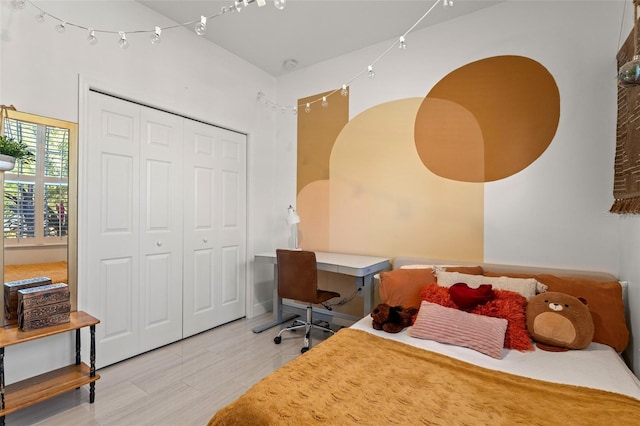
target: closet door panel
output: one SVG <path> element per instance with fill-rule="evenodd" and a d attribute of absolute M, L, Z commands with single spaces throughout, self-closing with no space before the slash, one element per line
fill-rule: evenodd
<path fill-rule="evenodd" d="M 185 184 L 184 257 L 184 286 L 183 333 L 185 337 L 201 332 L 220 324 L 218 310 L 220 294 L 220 284 L 219 236 L 220 204 L 216 199 L 220 191 L 219 144 L 215 137 L 214 127 L 190 120 L 185 120 L 184 150 Z"/>
<path fill-rule="evenodd" d="M 99 280 L 101 293 L 102 308 L 105 314 L 101 321 L 104 325 L 101 335 L 100 347 L 107 351 L 109 356 L 114 361 L 128 358 L 134 355 L 133 350 L 138 347 L 137 316 L 137 308 L 132 305 L 132 301 L 136 299 L 134 293 L 135 286 L 132 281 L 134 264 L 133 258 L 128 257 L 122 258 L 106 259 L 101 262 Z M 118 306 L 117 312 L 109 307 Z"/>
<path fill-rule="evenodd" d="M 224 322 L 245 316 L 246 266 L 245 262 L 246 256 L 246 136 L 237 133 L 224 131 L 219 128 L 219 136 L 221 151 L 221 191 L 219 199 L 221 204 L 220 242 L 222 259 L 221 264 L 223 268 L 221 285 L 220 314 Z"/>
<path fill-rule="evenodd" d="M 141 107 L 141 135 L 140 154 L 142 159 L 141 212 L 141 235 L 140 258 L 143 263 L 140 273 L 140 292 L 141 350 L 146 351 L 182 339 L 182 214 L 183 210 L 182 185 L 182 149 L 182 117 L 145 107 Z"/>
<path fill-rule="evenodd" d="M 139 107 L 92 91 L 89 96 L 89 125 L 87 147 L 87 181 L 92 183 L 94 190 L 84 192 L 87 198 L 86 228 L 88 237 L 87 254 L 89 275 L 93 280 L 83 288 L 87 293 L 87 310 L 102 320 L 102 326 L 96 328 L 96 344 L 100 355 L 97 359 L 98 368 L 137 354 L 139 350 L 139 325 L 138 318 L 140 265 L 138 256 L 139 244 L 139 134 Z"/>
<path fill-rule="evenodd" d="M 210 284 L 213 279 L 212 275 L 214 268 L 211 262 L 213 258 L 211 249 L 204 249 L 202 250 L 195 250 L 193 256 L 194 263 L 193 268 L 194 273 L 193 288 L 193 313 L 194 317 L 205 316 L 212 313 L 214 308 L 214 299 L 213 290 Z"/>

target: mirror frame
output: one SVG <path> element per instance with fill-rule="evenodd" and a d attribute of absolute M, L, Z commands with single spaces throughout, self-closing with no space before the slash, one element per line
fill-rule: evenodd
<path fill-rule="evenodd" d="M 71 311 L 77 311 L 77 285 L 78 267 L 77 263 L 78 257 L 78 185 L 78 124 L 73 122 L 18 111 L 3 107 L 3 114 L 0 119 L 8 118 L 23 121 L 68 129 L 69 135 L 68 167 L 69 171 L 68 182 L 68 208 L 67 213 L 68 217 L 67 234 L 67 283 L 70 293 Z M 4 284 L 4 229 L 2 235 L 2 250 L 0 250 L 0 259 L 2 282 Z M 0 172 L 0 192 L 2 201 L 4 204 L 4 172 Z M 4 285 L 3 290 L 0 294 L 0 302 L 2 307 L 2 316 L 4 320 Z"/>

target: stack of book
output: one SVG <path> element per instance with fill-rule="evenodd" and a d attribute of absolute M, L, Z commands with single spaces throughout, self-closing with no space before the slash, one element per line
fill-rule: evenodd
<path fill-rule="evenodd" d="M 27 331 L 63 323 L 70 322 L 70 294 L 67 284 L 61 283 L 33 287 L 18 290 L 18 305 L 17 309 L 18 325 L 23 331 Z"/>

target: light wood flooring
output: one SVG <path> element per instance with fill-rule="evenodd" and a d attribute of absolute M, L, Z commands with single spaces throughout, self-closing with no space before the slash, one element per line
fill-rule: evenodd
<path fill-rule="evenodd" d="M 299 355 L 303 342 L 301 331 L 283 333 L 282 343 L 278 346 L 272 341 L 281 327 L 276 327 L 257 334 L 252 332 L 253 327 L 272 320 L 268 313 L 249 320 L 241 319 L 189 338 L 99 370 L 100 379 L 96 383 L 96 395 L 94 404 L 90 404 L 88 386 L 61 395 L 52 399 L 6 416 L 6 426 L 29 425 L 75 426 L 90 425 L 204 425 L 216 411 L 231 402 L 262 378 Z M 311 338 L 314 344 L 328 337 L 330 333 L 314 330 Z"/>

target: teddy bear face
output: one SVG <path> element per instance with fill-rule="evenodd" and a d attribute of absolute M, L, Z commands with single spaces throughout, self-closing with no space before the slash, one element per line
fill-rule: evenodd
<path fill-rule="evenodd" d="M 527 325 L 529 333 L 535 341 L 555 347 L 571 349 L 582 349 L 588 346 L 593 337 L 594 327 L 592 316 L 584 301 L 564 293 L 554 292 L 546 292 L 533 297 L 528 301 L 526 313 Z"/>
<path fill-rule="evenodd" d="M 381 325 L 389 321 L 390 306 L 386 304 L 380 304 L 372 310 L 371 315 L 373 319 L 374 325 L 374 329 L 377 324 Z"/>

